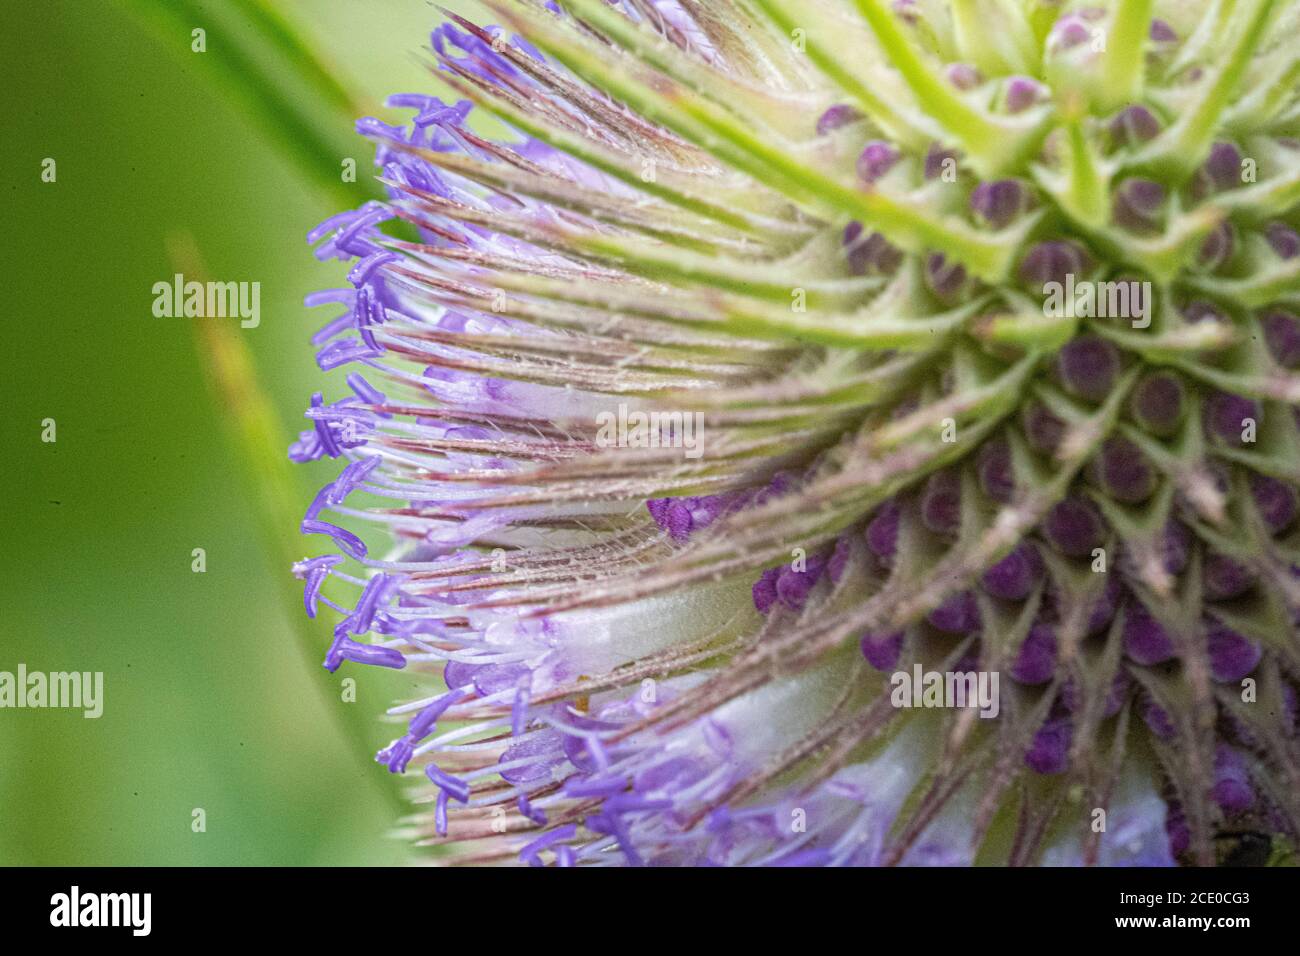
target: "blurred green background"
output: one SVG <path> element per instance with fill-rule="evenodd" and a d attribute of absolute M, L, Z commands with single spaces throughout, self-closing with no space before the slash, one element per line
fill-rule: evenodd
<path fill-rule="evenodd" d="M 170 864 L 389 864 L 416 858 L 391 832 L 403 807 L 397 786 L 369 757 L 395 734 L 374 718 L 415 681 L 361 667 L 329 675 L 320 667 L 327 631 L 308 657 L 303 653 L 297 585 L 261 531 L 257 491 L 208 380 L 195 323 L 226 322 L 249 352 L 272 408 L 281 459 L 313 389 L 340 396 L 344 369 L 323 383 L 307 337 L 333 313 L 302 307 L 305 292 L 341 284 L 345 265 L 316 263 L 304 242 L 306 230 L 347 203 L 340 162 L 351 155 L 364 179 L 373 157 L 341 111 L 330 114 L 258 38 L 255 8 L 271 7 L 309 41 L 329 71 L 380 117 L 407 118 L 377 106 L 392 91 L 442 92 L 419 54 L 441 14 L 424 0 L 50 0 L 7 4 L 0 45 L 3 98 L 3 355 L 0 492 L 0 669 L 103 671 L 104 716 L 85 720 L 79 711 L 0 709 L 0 865 Z M 232 320 L 153 317 L 151 286 L 174 274 L 168 239 L 191 236 L 211 279 L 261 282 L 261 325 L 244 331 Z M 280 96 L 313 111 L 338 149 L 303 149 L 292 118 L 270 97 L 248 96 L 251 66 L 273 79 Z M 298 517 L 315 489 L 339 470 L 326 461 L 290 471 Z M 290 527 L 281 530 L 295 558 L 323 550 Z M 342 702 L 339 682 L 348 675 L 358 680 L 357 702 Z M 191 52 L 192 28 L 206 30 L 206 53 Z M 191 571 L 192 549 L 206 549 L 207 572 Z M 55 419 L 57 442 L 41 442 L 41 421 Z M 42 160 L 57 161 L 57 181 L 41 182 Z M 190 828 L 195 807 L 206 812 L 206 833 Z M 481 19 L 473 3 L 449 4 Z"/>

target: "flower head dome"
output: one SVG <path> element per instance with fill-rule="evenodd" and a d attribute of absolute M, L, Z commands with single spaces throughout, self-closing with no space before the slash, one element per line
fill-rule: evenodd
<path fill-rule="evenodd" d="M 432 33 L 432 52 L 458 103 L 410 93 L 389 100 L 413 115 L 404 126 L 362 119 L 388 198 L 331 218 L 310 234 L 320 257 L 354 261 L 347 287 L 308 298 L 343 309 L 314 339 L 321 369 L 347 368 L 345 397 L 314 396 L 294 459 L 339 458 L 342 471 L 309 506 L 302 530 L 334 550 L 299 563 L 309 615 L 326 605 L 339 619 L 325 665 L 402 667 L 428 674 L 427 695 L 394 708 L 406 729 L 377 757 L 390 772 L 424 777 L 417 836 L 455 843 L 459 860 L 571 864 L 1214 863 L 1218 831 L 1243 824 L 1294 839 L 1300 828 L 1296 701 L 1300 450 L 1300 145 L 1295 2 L 1116 0 L 1105 8 L 1003 0 L 578 0 L 493 3 L 502 29 L 452 18 Z M 490 139 L 470 109 L 494 115 L 510 132 Z"/>

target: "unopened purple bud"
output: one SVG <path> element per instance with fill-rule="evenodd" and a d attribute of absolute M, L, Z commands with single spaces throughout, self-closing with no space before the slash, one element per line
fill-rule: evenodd
<path fill-rule="evenodd" d="M 955 87 L 961 90 L 966 91 L 974 88 L 983 82 L 983 77 L 979 70 L 971 64 L 960 62 L 950 64 L 947 68 L 946 73 L 948 81 Z"/>
<path fill-rule="evenodd" d="M 910 25 L 915 25 L 920 19 L 920 14 L 915 0 L 893 0 L 891 7 L 897 17 Z"/>
<path fill-rule="evenodd" d="M 977 466 L 978 478 L 982 489 L 987 496 L 996 501 L 1006 503 L 1012 500 L 1015 488 L 1013 466 L 1010 445 L 1004 440 L 996 439 L 982 444 L 977 457 Z"/>
<path fill-rule="evenodd" d="M 1065 433 L 1067 424 L 1040 402 L 1032 401 L 1025 406 L 1021 416 L 1022 424 L 1027 440 L 1034 449 L 1045 454 L 1053 454 L 1058 447 Z"/>
<path fill-rule="evenodd" d="M 1127 671 L 1121 668 L 1117 672 L 1114 677 L 1103 708 L 1103 717 L 1109 718 L 1118 713 L 1127 699 L 1131 683 Z"/>
<path fill-rule="evenodd" d="M 1035 244 L 1026 254 L 1020 264 L 1018 274 L 1021 281 L 1032 292 L 1043 293 L 1045 285 L 1055 282 L 1064 286 L 1069 276 L 1081 277 L 1091 269 L 1092 259 L 1077 243 L 1065 240 L 1051 240 Z"/>
<path fill-rule="evenodd" d="M 683 541 L 690 537 L 694 522 L 690 508 L 682 501 L 674 499 L 669 499 L 666 506 L 660 512 L 662 519 L 659 523 L 670 535 L 675 541 Z"/>
<path fill-rule="evenodd" d="M 1123 181 L 1112 198 L 1112 218 L 1118 224 L 1133 231 L 1147 231 L 1159 227 L 1166 198 L 1166 189 L 1159 183 L 1148 179 L 1133 177 Z"/>
<path fill-rule="evenodd" d="M 1197 252 L 1197 263 L 1200 268 L 1209 271 L 1215 271 L 1222 267 L 1232 256 L 1235 248 L 1235 235 L 1232 224 L 1225 219 L 1209 233 L 1202 242 Z"/>
<path fill-rule="evenodd" d="M 1154 493 L 1157 482 L 1156 472 L 1144 454 L 1134 443 L 1123 437 L 1107 439 L 1093 461 L 1092 472 L 1094 479 L 1112 499 L 1128 504 L 1137 504 L 1147 499 Z"/>
<path fill-rule="evenodd" d="M 1217 621 L 1209 623 L 1207 638 L 1207 649 L 1214 680 L 1226 683 L 1237 683 L 1254 671 L 1262 658 L 1262 649 L 1259 644 L 1228 628 Z"/>
<path fill-rule="evenodd" d="M 1135 387 L 1130 399 L 1130 408 L 1133 418 L 1145 431 L 1160 437 L 1168 437 L 1177 432 L 1184 415 L 1185 389 L 1180 379 L 1171 372 L 1158 371 L 1147 374 Z"/>
<path fill-rule="evenodd" d="M 1115 345 L 1097 335 L 1087 334 L 1073 339 L 1061 348 L 1056 357 L 1056 368 L 1062 384 L 1070 393 L 1084 400 L 1096 403 L 1101 402 L 1111 394 L 1121 370 L 1121 356 Z"/>
<path fill-rule="evenodd" d="M 884 635 L 869 633 L 864 635 L 861 640 L 861 649 L 864 657 L 871 666 L 879 671 L 890 671 L 894 669 L 900 657 L 904 636 L 904 631 L 900 631 Z"/>
<path fill-rule="evenodd" d="M 1130 601 L 1126 608 L 1122 634 L 1125 653 L 1133 661 L 1144 666 L 1159 664 L 1172 659 L 1177 655 L 1173 639 L 1161 624 L 1138 601 Z"/>
<path fill-rule="evenodd" d="M 857 174 L 862 181 L 869 184 L 874 183 L 892 168 L 900 157 L 899 151 L 890 143 L 880 140 L 874 140 L 867 143 L 857 161 Z"/>
<path fill-rule="evenodd" d="M 1109 131 L 1113 144 L 1117 147 L 1134 146 L 1154 139 L 1161 132 L 1161 124 L 1154 114 L 1146 107 L 1141 105 L 1132 105 L 1125 108 L 1112 119 L 1109 125 Z"/>
<path fill-rule="evenodd" d="M 890 275 L 899 267 L 903 257 L 902 252 L 889 243 L 880 232 L 865 234 L 861 222 L 853 221 L 846 226 L 843 238 L 843 244 L 847 253 L 849 271 L 854 275 Z"/>
<path fill-rule="evenodd" d="M 1242 156 L 1238 148 L 1232 143 L 1221 141 L 1213 144 L 1206 160 L 1198 172 L 1196 187 L 1200 195 L 1231 189 L 1241 185 L 1242 164 Z"/>
<path fill-rule="evenodd" d="M 1094 635 L 1110 625 L 1118 609 L 1123 592 L 1116 576 L 1107 573 L 1102 591 L 1089 613 L 1089 617 L 1084 629 L 1088 635 Z"/>
<path fill-rule="evenodd" d="M 1265 229 L 1265 237 L 1275 253 L 1281 259 L 1288 260 L 1300 254 L 1300 234 L 1283 222 L 1272 222 Z"/>
<path fill-rule="evenodd" d="M 852 556 L 853 546 L 851 539 L 846 535 L 841 535 L 836 541 L 832 552 L 826 566 L 826 572 L 833 584 L 838 584 L 842 578 Z"/>
<path fill-rule="evenodd" d="M 1254 574 L 1245 566 L 1221 554 L 1211 553 L 1205 557 L 1202 567 L 1202 586 L 1204 597 L 1209 600 L 1228 600 L 1240 596 L 1250 590 L 1254 583 Z"/>
<path fill-rule="evenodd" d="M 1225 324 L 1229 321 L 1226 315 L 1215 305 L 1204 300 L 1192 300 L 1182 307 L 1181 311 L 1183 316 L 1189 323 L 1196 324 L 1207 322 Z"/>
<path fill-rule="evenodd" d="M 836 104 L 827 109 L 819 118 L 816 125 L 816 131 L 818 135 L 826 135 L 833 131 L 852 124 L 863 118 L 861 112 L 848 104 Z"/>
<path fill-rule="evenodd" d="M 1045 521 L 1044 530 L 1049 541 L 1063 554 L 1070 557 L 1090 556 L 1094 550 L 1104 543 L 1106 529 L 1101 516 L 1092 504 L 1080 496 L 1071 495 L 1052 507 Z"/>
<path fill-rule="evenodd" d="M 898 504 L 893 499 L 881 507 L 866 528 L 865 537 L 869 549 L 880 559 L 887 562 L 892 561 L 896 550 L 901 514 Z"/>
<path fill-rule="evenodd" d="M 981 621 L 979 609 L 974 594 L 970 591 L 963 591 L 952 595 L 926 616 L 930 624 L 940 631 L 951 634 L 969 634 L 979 629 Z"/>
<path fill-rule="evenodd" d="M 1013 76 L 1006 81 L 1004 89 L 1004 102 L 1006 112 L 1013 114 L 1021 112 L 1045 100 L 1048 94 L 1047 86 L 1031 78 L 1023 76 Z"/>
<path fill-rule="evenodd" d="M 1054 632 L 1050 626 L 1043 624 L 1035 624 L 1030 630 L 1019 650 L 1017 657 L 1011 669 L 1011 677 L 1020 684 L 1033 685 L 1041 684 L 1050 680 L 1055 672 L 1057 657 L 1057 640 Z"/>
<path fill-rule="evenodd" d="M 1143 703 L 1141 714 L 1143 720 L 1147 727 L 1158 739 L 1168 742 L 1173 740 L 1177 735 L 1177 730 L 1168 712 L 1148 697 Z"/>
<path fill-rule="evenodd" d="M 1262 324 L 1266 343 L 1273 358 L 1280 365 L 1288 369 L 1300 368 L 1300 317 L 1285 310 L 1273 310 L 1262 316 Z"/>
<path fill-rule="evenodd" d="M 1022 601 L 1028 598 L 1043 578 L 1044 568 L 1042 559 L 1036 547 L 1031 542 L 1021 542 L 1016 548 L 986 571 L 981 580 L 984 590 L 992 596 L 1009 601 Z"/>
<path fill-rule="evenodd" d="M 1294 522 L 1300 506 L 1297 493 L 1289 484 L 1270 476 L 1252 474 L 1250 481 L 1252 496 L 1261 519 L 1272 534 L 1277 534 L 1287 529 Z"/>
<path fill-rule="evenodd" d="M 931 253 L 926 259 L 925 277 L 927 286 L 934 295 L 943 302 L 950 303 L 958 299 L 967 286 L 967 273 L 964 266 L 956 262 L 950 262 L 940 253 Z"/>
<path fill-rule="evenodd" d="M 1164 20 L 1157 18 L 1153 18 L 1150 24 L 1149 33 L 1150 38 L 1153 42 L 1163 44 L 1178 42 L 1178 36 L 1169 24 Z"/>
<path fill-rule="evenodd" d="M 950 168 L 955 170 L 957 159 L 957 152 L 943 148 L 937 143 L 932 143 L 927 152 L 924 165 L 924 175 L 927 180 L 933 180 L 938 178 Z"/>
<path fill-rule="evenodd" d="M 1248 444 L 1258 426 L 1261 413 L 1256 402 L 1244 397 L 1222 392 L 1215 392 L 1205 401 L 1205 419 L 1210 432 L 1226 443 L 1237 446 Z"/>
<path fill-rule="evenodd" d="M 1045 775 L 1058 774 L 1064 772 L 1069 767 L 1069 752 L 1073 738 L 1073 722 L 1067 717 L 1062 716 L 1050 719 L 1038 730 L 1024 759 L 1025 764 L 1034 772 Z"/>
<path fill-rule="evenodd" d="M 827 564 L 827 556 L 823 554 L 807 555 L 801 570 L 789 564 L 781 568 L 776 583 L 776 594 L 778 599 L 784 606 L 793 611 L 802 610 L 811 591 L 821 578 Z"/>
<path fill-rule="evenodd" d="M 932 531 L 943 536 L 955 536 L 960 529 L 962 496 L 960 476 L 954 471 L 941 471 L 934 474 L 927 480 L 921 504 L 921 513 L 924 524 Z"/>
<path fill-rule="evenodd" d="M 1047 38 L 1047 47 L 1054 51 L 1068 50 L 1087 42 L 1091 37 L 1091 29 L 1082 17 L 1077 14 L 1071 14 L 1060 17 L 1054 24 Z"/>
<path fill-rule="evenodd" d="M 1188 851 L 1191 841 L 1191 830 L 1179 803 L 1172 801 L 1167 804 L 1165 824 L 1165 830 L 1171 856 L 1178 858 Z"/>
<path fill-rule="evenodd" d="M 1111 682 L 1102 711 L 1103 718 L 1109 718 L 1118 713 L 1127 700 L 1132 681 L 1125 670 L 1121 667 L 1116 672 Z M 1074 714 L 1080 711 L 1084 702 L 1082 693 L 1074 679 L 1067 679 L 1062 685 L 1060 697 L 1061 703 L 1069 713 Z"/>
<path fill-rule="evenodd" d="M 1227 813 L 1240 813 L 1251 809 L 1255 802 L 1255 792 L 1250 780 L 1248 766 L 1241 752 L 1220 743 L 1216 749 L 1214 763 L 1215 781 L 1212 792 L 1215 802 Z"/>
<path fill-rule="evenodd" d="M 1000 229 L 1010 224 L 1026 210 L 1029 200 L 1029 192 L 1021 181 L 1013 178 L 979 183 L 970 195 L 970 206 L 975 215 L 984 223 L 995 229 Z"/>
<path fill-rule="evenodd" d="M 777 583 L 781 568 L 773 568 L 764 571 L 752 586 L 751 593 L 754 606 L 759 613 L 765 615 L 770 611 L 777 599 Z"/>
<path fill-rule="evenodd" d="M 1193 540 L 1192 535 L 1186 525 L 1175 519 L 1170 519 L 1166 524 L 1159 541 L 1160 556 L 1163 567 L 1167 573 L 1173 576 L 1181 575 L 1189 563 Z"/>

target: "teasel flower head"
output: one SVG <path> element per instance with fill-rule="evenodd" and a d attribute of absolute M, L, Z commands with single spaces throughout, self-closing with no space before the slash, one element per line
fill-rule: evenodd
<path fill-rule="evenodd" d="M 453 14 L 432 33 L 431 59 L 459 101 L 402 93 L 389 102 L 413 113 L 405 125 L 362 119 L 387 197 L 328 220 L 310 235 L 320 257 L 353 261 L 348 286 L 308 298 L 343 310 L 314 339 L 323 371 L 346 366 L 347 395 L 313 397 L 294 459 L 337 458 L 342 471 L 310 504 L 301 529 L 331 549 L 298 565 L 309 615 L 325 610 L 338 622 L 325 666 L 379 665 L 427 674 L 427 693 L 390 711 L 403 725 L 378 762 L 418 783 L 411 832 L 463 861 L 556 864 L 1215 863 L 1222 833 L 1246 826 L 1294 840 L 1300 828 L 1296 701 L 1300 450 L 1300 126 L 1295 1 L 1116 0 L 1106 7 L 1009 0 L 560 0 L 488 0 L 500 26 L 481 27 Z M 901 687 L 934 674 L 997 678 L 996 716 L 970 706 L 902 706 Z M 493 115 L 511 131 L 489 139 L 470 112 Z"/>

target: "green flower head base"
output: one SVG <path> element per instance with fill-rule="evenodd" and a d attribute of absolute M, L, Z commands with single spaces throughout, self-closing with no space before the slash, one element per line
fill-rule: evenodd
<path fill-rule="evenodd" d="M 424 695 L 389 712 L 405 726 L 378 760 L 418 783 L 410 831 L 466 860 L 569 864 L 1212 863 L 1233 853 L 1224 832 L 1267 832 L 1279 857 L 1300 833 L 1300 750 L 1297 746 L 1300 429 L 1300 86 L 1300 2 L 1116 0 L 1108 7 L 1066 7 L 1035 0 L 573 0 L 491 3 L 502 27 L 482 28 L 454 15 L 432 34 L 432 55 L 459 102 L 406 93 L 389 104 L 415 112 L 405 126 L 363 119 L 388 198 L 330 219 L 310 235 L 320 257 L 355 261 L 348 286 L 308 298 L 344 308 L 315 338 L 322 370 L 349 365 L 346 398 L 314 397 L 294 459 L 345 458 L 345 468 L 310 505 L 302 530 L 338 548 L 298 564 L 309 613 L 338 612 L 326 667 L 363 662 L 426 674 Z"/>

